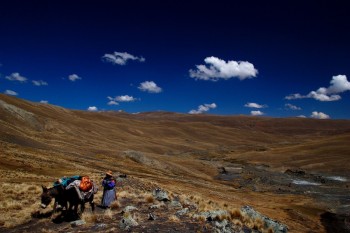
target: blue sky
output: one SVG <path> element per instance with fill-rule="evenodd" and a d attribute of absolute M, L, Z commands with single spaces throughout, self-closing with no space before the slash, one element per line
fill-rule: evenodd
<path fill-rule="evenodd" d="M 304 117 L 342 119 L 350 119 L 350 45 L 349 16 L 350 4 L 345 1 L 222 1 L 111 1 L 84 1 L 80 0 L 70 1 L 32 1 L 2 0 L 0 6 L 0 92 L 37 102 L 44 102 L 72 109 L 96 111 L 123 110 L 132 113 L 159 110 L 192 114 L 247 115 L 256 115 L 276 117 Z"/>

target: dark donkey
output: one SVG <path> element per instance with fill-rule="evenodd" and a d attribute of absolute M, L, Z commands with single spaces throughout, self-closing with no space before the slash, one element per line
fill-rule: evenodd
<path fill-rule="evenodd" d="M 93 202 L 94 197 L 94 193 L 91 191 L 90 195 L 82 200 L 81 199 L 79 194 L 78 193 L 79 191 L 74 188 L 71 188 L 67 190 L 61 185 L 58 185 L 53 187 L 49 188 L 42 186 L 43 190 L 43 192 L 41 195 L 41 206 L 42 208 L 46 208 L 51 202 L 53 198 L 55 199 L 54 210 L 55 212 L 56 210 L 57 204 L 59 204 L 69 212 L 73 211 L 73 213 L 77 214 L 77 212 L 79 204 L 81 205 L 81 213 L 83 213 L 85 208 L 85 202 L 89 202 L 90 205 L 93 212 L 95 208 L 94 200 Z M 67 208 L 68 202 L 69 204 L 69 208 Z"/>

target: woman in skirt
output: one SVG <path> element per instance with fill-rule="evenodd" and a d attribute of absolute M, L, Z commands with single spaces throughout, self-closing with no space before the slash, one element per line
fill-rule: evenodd
<path fill-rule="evenodd" d="M 110 208 L 111 203 L 116 200 L 116 191 L 115 187 L 116 185 L 116 181 L 114 177 L 113 176 L 112 171 L 108 171 L 107 170 L 106 175 L 102 182 L 103 190 L 103 194 L 102 198 L 101 205 L 103 208 Z"/>

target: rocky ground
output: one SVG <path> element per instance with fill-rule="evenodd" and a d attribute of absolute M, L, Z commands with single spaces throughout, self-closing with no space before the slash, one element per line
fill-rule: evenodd
<path fill-rule="evenodd" d="M 255 192 L 263 193 L 271 192 L 277 195 L 292 194 L 299 195 L 302 197 L 309 197 L 313 199 L 319 209 L 318 211 L 323 210 L 327 210 L 320 215 L 321 221 L 327 232 L 350 232 L 350 193 L 349 195 L 350 187 L 349 173 L 344 176 L 337 176 L 318 173 L 310 173 L 301 169 L 287 169 L 283 172 L 279 171 L 274 171 L 267 165 L 236 164 L 231 163 L 226 166 L 218 168 L 219 172 L 217 179 L 221 180 L 228 185 L 233 185 L 239 189 L 251 190 Z M 289 214 L 295 218 L 299 217 L 291 209 Z"/>
<path fill-rule="evenodd" d="M 110 209 L 104 209 L 98 206 L 93 214 L 88 206 L 85 212 L 78 217 L 73 216 L 64 212 L 52 213 L 52 211 L 44 211 L 40 210 L 32 213 L 32 218 L 28 223 L 12 228 L 0 228 L 0 232 L 98 232 L 246 232 L 288 232 L 288 227 L 263 215 L 256 211 L 251 207 L 245 206 L 240 209 L 230 210 L 211 208 L 213 203 L 210 203 L 204 208 L 199 207 L 202 203 L 193 196 L 186 196 L 175 193 L 170 193 L 151 184 L 145 184 L 136 179 L 130 177 L 122 178 L 118 177 L 122 187 L 118 190 L 119 196 L 117 201 L 112 205 Z"/>

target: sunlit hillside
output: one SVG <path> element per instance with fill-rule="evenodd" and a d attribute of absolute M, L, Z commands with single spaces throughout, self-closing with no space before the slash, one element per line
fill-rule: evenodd
<path fill-rule="evenodd" d="M 48 104 L 34 103 L 0 94 L 0 178 L 2 189 L 14 184 L 26 183 L 26 189 L 32 190 L 31 202 L 35 200 L 37 189 L 42 184 L 47 184 L 64 175 L 83 174 L 99 177 L 107 170 L 126 174 L 146 182 L 154 183 L 171 191 L 198 195 L 204 199 L 224 203 L 227 208 L 238 208 L 244 205 L 252 206 L 261 212 L 288 225 L 291 232 L 326 232 L 325 227 L 319 216 L 330 209 L 326 201 L 320 202 L 318 198 L 298 189 L 292 190 L 288 189 L 288 183 L 271 183 L 268 187 L 259 172 L 266 172 L 266 177 L 283 175 L 287 169 L 300 169 L 310 174 L 320 174 L 324 176 L 338 176 L 350 179 L 348 167 L 350 163 L 350 120 L 324 120 L 297 118 L 277 118 L 242 116 L 193 115 L 163 112 L 132 114 L 120 112 L 90 112 L 70 110 Z M 222 180 L 219 176 L 221 167 L 239 167 L 243 169 L 238 179 Z M 18 216 L 15 198 L 5 200 L 15 206 L 0 210 L 12 216 Z M 337 185 L 339 192 L 348 190 L 347 182 Z M 30 210 L 24 209 L 21 218 L 25 218 L 25 212 Z M 6 193 L 2 190 L 1 196 L 5 197 Z M 264 170 L 256 170 L 262 166 Z M 0 220 L 3 226 L 5 220 Z"/>

